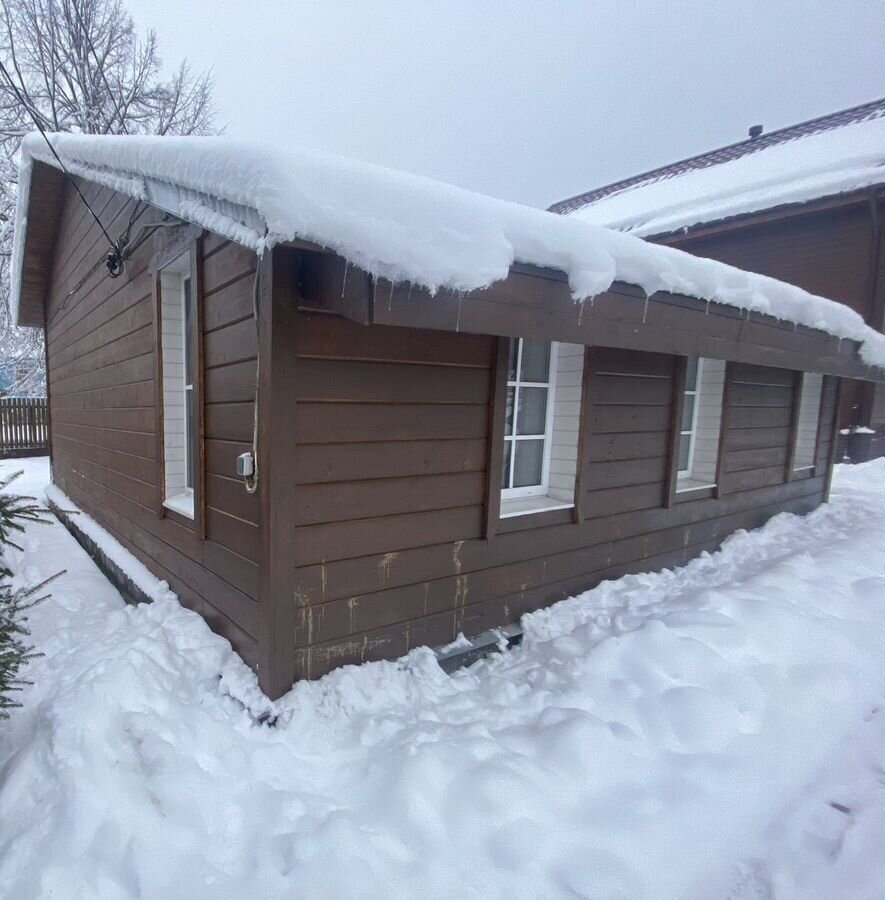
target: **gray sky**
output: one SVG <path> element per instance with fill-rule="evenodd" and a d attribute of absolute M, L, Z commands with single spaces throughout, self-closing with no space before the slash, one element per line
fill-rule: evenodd
<path fill-rule="evenodd" d="M 768 130 L 885 95 L 885 3 L 881 0 L 570 0 L 361 0 L 123 0 L 140 27 L 155 27 L 169 64 L 187 55 L 197 67 L 214 67 L 219 118 L 231 136 L 290 141 L 426 175 L 505 198 L 538 206 L 744 137 L 750 124 L 760 122 Z"/>

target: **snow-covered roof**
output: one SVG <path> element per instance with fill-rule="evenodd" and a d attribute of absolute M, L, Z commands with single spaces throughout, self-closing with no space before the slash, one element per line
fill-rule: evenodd
<path fill-rule="evenodd" d="M 278 147 L 217 137 L 100 136 L 57 134 L 50 137 L 56 151 L 70 172 L 144 201 L 260 252 L 279 243 L 300 239 L 323 245 L 373 275 L 437 290 L 472 291 L 506 278 L 514 261 L 565 271 L 575 299 L 589 298 L 607 290 L 616 280 L 638 285 L 649 294 L 664 290 L 764 313 L 862 343 L 861 354 L 867 364 L 885 366 L 885 338 L 866 326 L 860 316 L 845 306 L 778 281 L 568 217 L 496 199 L 422 177 L 293 146 Z M 23 140 L 13 268 L 12 302 L 16 312 L 21 284 L 30 179 L 34 160 L 58 166 L 41 135 L 30 135 Z"/>
<path fill-rule="evenodd" d="M 779 206 L 815 200 L 885 183 L 885 98 L 779 130 L 617 182 L 554 204 L 550 209 L 581 220 L 641 236 L 659 235 Z"/>

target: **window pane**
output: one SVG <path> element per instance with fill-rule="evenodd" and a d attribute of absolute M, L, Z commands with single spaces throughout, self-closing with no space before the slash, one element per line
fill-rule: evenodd
<path fill-rule="evenodd" d="M 185 441 L 186 479 L 185 488 L 193 489 L 194 485 L 193 445 L 194 423 L 194 391 L 191 389 L 185 391 L 185 413 L 186 417 L 184 441 Z"/>
<path fill-rule="evenodd" d="M 511 339 L 510 344 L 510 348 L 508 368 L 508 381 L 517 381 L 517 363 L 519 339 Z"/>
<path fill-rule="evenodd" d="M 516 442 L 513 487 L 522 487 L 540 485 L 544 444 L 544 440 L 525 440 Z"/>
<path fill-rule="evenodd" d="M 537 387 L 520 387 L 519 394 L 517 420 L 517 434 L 524 435 L 543 435 L 546 430 L 547 396 L 548 389 Z"/>
<path fill-rule="evenodd" d="M 504 441 L 504 457 L 502 471 L 502 481 L 501 485 L 502 489 L 508 489 L 510 486 L 510 469 L 512 449 L 513 442 L 509 441 Z"/>
<path fill-rule="evenodd" d="M 546 383 L 549 379 L 550 351 L 551 347 L 550 343 L 523 340 L 521 368 L 521 381 L 538 382 Z"/>
<path fill-rule="evenodd" d="M 508 387 L 506 396 L 505 417 L 505 434 L 508 435 L 513 433 L 513 419 L 514 397 L 516 389 L 515 387 Z"/>
<path fill-rule="evenodd" d="M 690 435 L 684 434 L 680 436 L 678 469 L 683 472 L 688 470 L 690 442 Z"/>
<path fill-rule="evenodd" d="M 685 390 L 696 390 L 697 382 L 698 362 L 698 358 L 690 357 L 687 361 L 685 384 Z"/>
<path fill-rule="evenodd" d="M 194 324 L 193 317 L 190 278 L 184 278 L 182 284 L 182 293 L 184 328 L 184 375 L 186 384 L 194 385 L 194 375 L 192 355 L 193 346 L 192 331 Z"/>
<path fill-rule="evenodd" d="M 695 395 L 685 395 L 682 412 L 680 431 L 690 431 L 692 427 L 692 423 L 695 401 Z"/>

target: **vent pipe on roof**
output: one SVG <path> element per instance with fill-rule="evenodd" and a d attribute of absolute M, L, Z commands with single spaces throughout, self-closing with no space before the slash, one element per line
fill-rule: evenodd
<path fill-rule="evenodd" d="M 750 126 L 748 133 L 750 139 L 754 139 L 759 137 L 763 132 L 763 125 L 759 124 Z"/>

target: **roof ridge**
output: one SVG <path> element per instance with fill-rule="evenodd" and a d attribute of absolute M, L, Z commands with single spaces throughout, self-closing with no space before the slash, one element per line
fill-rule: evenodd
<path fill-rule="evenodd" d="M 755 138 L 750 138 L 685 158 L 556 202 L 548 207 L 549 211 L 562 214 L 567 214 L 600 199 L 643 184 L 658 182 L 694 169 L 702 169 L 749 155 L 772 146 L 810 135 L 885 116 L 885 98 L 879 98 L 855 106 L 833 112 L 765 133 Z"/>

